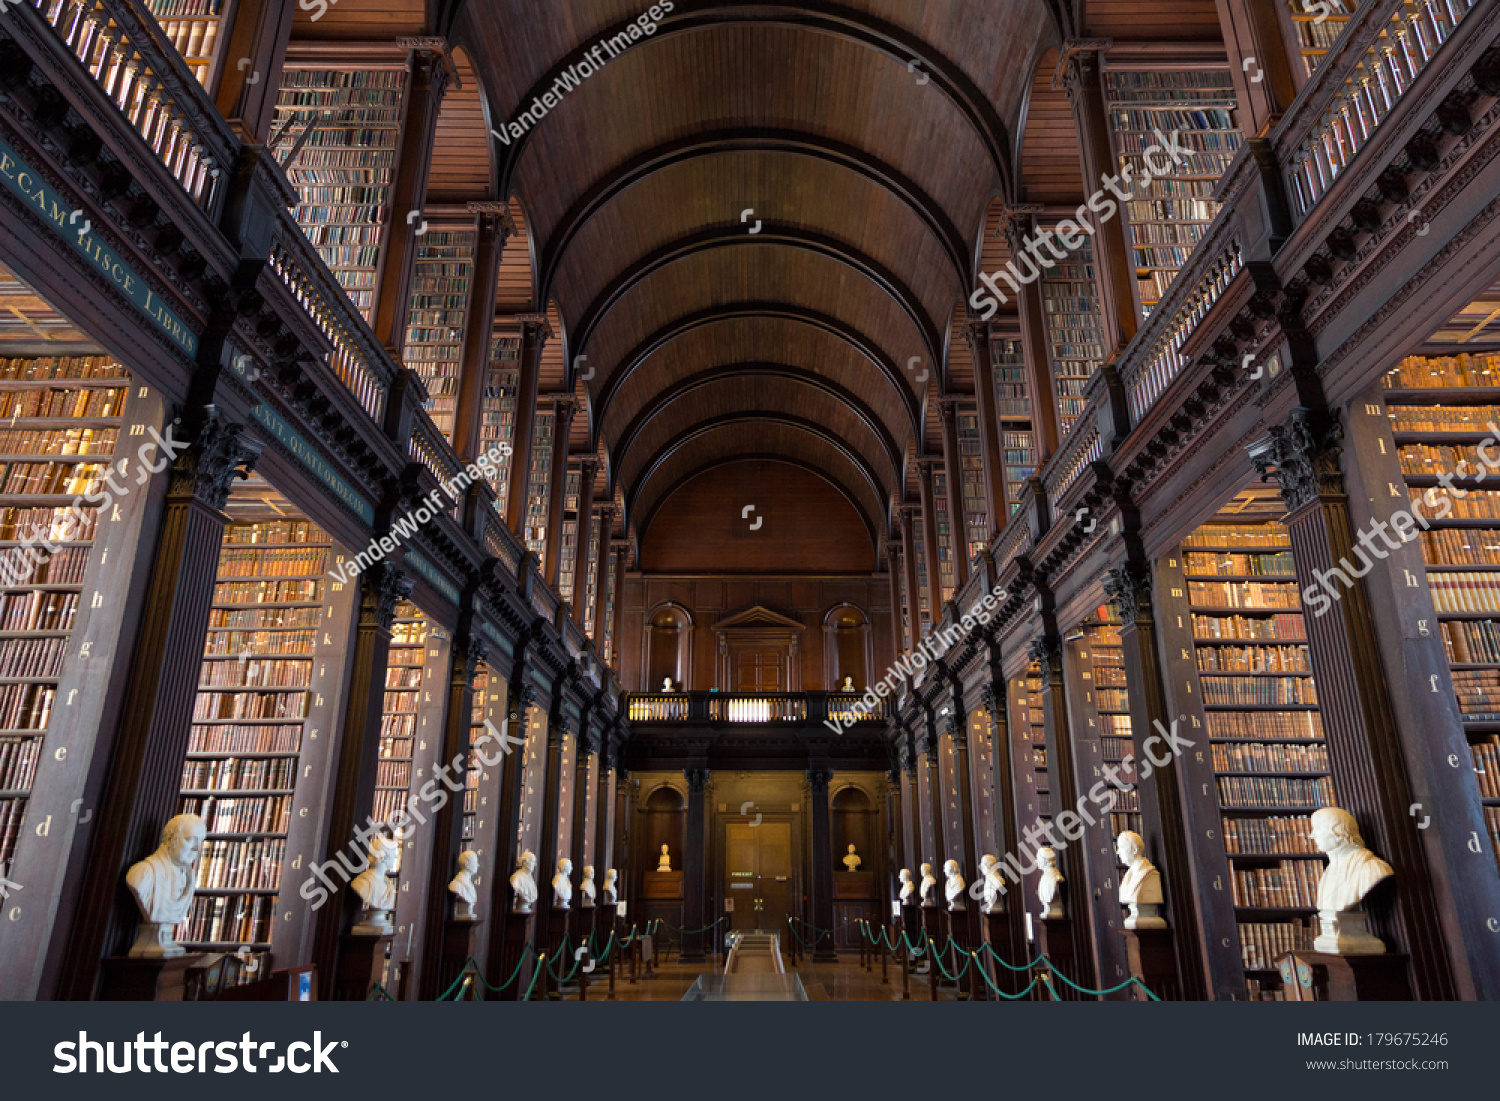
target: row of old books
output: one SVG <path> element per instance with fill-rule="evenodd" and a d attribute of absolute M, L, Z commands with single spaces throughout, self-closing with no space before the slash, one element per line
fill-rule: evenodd
<path fill-rule="evenodd" d="M 1196 639 L 1235 639 L 1293 641 L 1306 640 L 1305 625 L 1300 612 L 1262 617 L 1193 615 L 1193 632 Z"/>
<path fill-rule="evenodd" d="M 1332 781 L 1326 776 L 1310 779 L 1258 776 L 1218 776 L 1215 781 L 1222 808 L 1318 808 L 1333 805 Z"/>
<path fill-rule="evenodd" d="M 1223 552 L 1215 553 L 1189 552 L 1184 554 L 1184 572 L 1190 578 L 1208 576 L 1259 576 L 1293 578 L 1295 573 L 1292 557 L 1288 550 L 1272 553 L 1251 553 Z"/>
<path fill-rule="evenodd" d="M 177 931 L 176 938 L 179 942 L 194 944 L 269 944 L 276 897 L 267 895 L 209 895 L 193 897 L 188 917 Z"/>
<path fill-rule="evenodd" d="M 109 465 L 95 462 L 64 463 L 22 461 L 18 462 L 0 462 L 0 493 L 19 495 L 57 494 L 67 496 L 80 496 L 94 493 L 104 485 L 103 476 Z"/>
<path fill-rule="evenodd" d="M 1500 406 L 1486 405 L 1441 406 L 1432 405 L 1406 406 L 1392 405 L 1388 400 L 1387 407 L 1393 431 L 1397 433 L 1436 432 L 1453 432 L 1483 434 L 1485 423 L 1500 417 Z"/>
<path fill-rule="evenodd" d="M 1203 607 L 1246 609 L 1299 608 L 1297 589 L 1294 584 L 1259 582 L 1207 582 L 1189 580 L 1189 603 Z"/>
<path fill-rule="evenodd" d="M 217 720 L 275 719 L 300 719 L 306 717 L 307 692 L 258 692 L 250 691 L 234 692 L 200 691 L 195 701 L 193 719 L 196 723 Z"/>
<path fill-rule="evenodd" d="M 1500 799 L 1500 735 L 1490 735 L 1486 740 L 1470 745 L 1474 768 L 1482 798 Z"/>
<path fill-rule="evenodd" d="M 277 520 L 248 523 L 236 523 L 225 529 L 224 545 L 304 543 L 326 543 L 326 538 L 317 527 L 307 520 Z"/>
<path fill-rule="evenodd" d="M 205 687 L 306 687 L 310 684 L 312 661 L 287 658 L 241 658 L 236 660 L 203 661 L 201 668 L 199 685 Z"/>
<path fill-rule="evenodd" d="M 286 840 L 278 838 L 257 838 L 241 840 L 213 839 L 204 842 L 199 864 L 197 885 L 200 890 L 233 889 L 260 890 L 279 890 L 282 866 L 286 853 Z"/>
<path fill-rule="evenodd" d="M 1213 768 L 1220 772 L 1328 772 L 1327 748 L 1320 744 L 1292 743 L 1272 744 L 1256 743 L 1218 743 L 1211 745 Z"/>
<path fill-rule="evenodd" d="M 7 678 L 33 677 L 50 679 L 58 677 L 67 648 L 67 640 L 59 637 L 43 637 L 39 638 L 11 638 L 0 640 L 0 677 Z"/>
<path fill-rule="evenodd" d="M 1215 739 L 1322 739 L 1323 733 L 1320 714 L 1313 711 L 1274 712 L 1241 712 L 1215 711 L 1206 715 L 1209 737 Z"/>
<path fill-rule="evenodd" d="M 1441 624 L 1447 657 L 1451 664 L 1500 664 L 1500 626 L 1493 620 L 1477 620 L 1473 621 L 1448 621 Z"/>
<path fill-rule="evenodd" d="M 1500 670 L 1453 670 L 1451 675 L 1460 710 L 1466 721 L 1492 721 L 1500 718 Z"/>
<path fill-rule="evenodd" d="M 294 755 L 300 751 L 301 729 L 299 725 L 225 725 L 194 726 L 190 733 L 189 752 L 203 754 L 244 753 L 283 753 Z"/>
<path fill-rule="evenodd" d="M 1252 854 L 1275 855 L 1294 853 L 1317 854 L 1318 850 L 1312 841 L 1310 818 L 1303 816 L 1271 816 L 1267 817 L 1233 817 L 1223 819 L 1222 826 L 1226 852 L 1233 854 Z"/>
<path fill-rule="evenodd" d="M 97 455 L 112 457 L 120 429 L 111 427 L 32 429 L 13 429 L 0 431 L 0 455 L 35 455 L 42 454 L 62 456 Z"/>
<path fill-rule="evenodd" d="M 1467 519 L 1500 519 L 1500 495 L 1494 492 L 1474 489 L 1465 490 L 1460 487 L 1456 493 L 1440 487 L 1410 487 L 1409 492 L 1414 515 L 1420 514 L 1432 520 Z"/>
<path fill-rule="evenodd" d="M 66 356 L 62 357 L 0 357 L 0 380 L 39 380 L 62 379 L 93 380 L 127 379 L 128 375 L 120 364 L 106 356 Z"/>
<path fill-rule="evenodd" d="M 1492 353 L 1463 353 L 1452 356 L 1425 356 L 1415 355 L 1406 357 L 1381 378 L 1386 389 L 1500 388 L 1500 355 Z"/>
<path fill-rule="evenodd" d="M 1268 706 L 1317 705 L 1315 682 L 1309 677 L 1231 677 L 1206 675 L 1200 678 L 1204 703 L 1211 706 Z"/>
<path fill-rule="evenodd" d="M 1473 571 L 1428 573 L 1428 582 L 1436 610 L 1441 613 L 1484 612 L 1500 612 L 1500 574 Z"/>
<path fill-rule="evenodd" d="M 0 740 L 0 790 L 29 790 L 32 784 L 41 748 L 41 739 L 33 737 L 21 738 L 10 737 Z"/>
<path fill-rule="evenodd" d="M 1399 446 L 1398 450 L 1403 474 L 1434 476 L 1450 473 L 1458 477 L 1472 477 L 1489 470 L 1489 466 L 1478 453 L 1479 444 L 1465 444 L 1408 443 Z"/>
<path fill-rule="evenodd" d="M 222 578 L 253 577 L 278 578 L 321 574 L 327 570 L 328 553 L 326 549 L 292 549 L 228 550 L 222 552 L 218 576 Z"/>
<path fill-rule="evenodd" d="M 1184 551 L 1190 548 L 1235 549 L 1264 549 L 1283 552 L 1287 547 L 1288 539 L 1287 528 L 1277 524 L 1240 525 L 1222 524 L 1205 524 L 1184 539 L 1181 544 Z"/>
<path fill-rule="evenodd" d="M 210 613 L 210 629 L 247 630 L 270 630 L 312 628 L 317 626 L 321 615 L 321 609 L 314 607 L 295 608 L 251 608 L 237 609 L 215 608 Z"/>
<path fill-rule="evenodd" d="M 1197 664 L 1200 671 L 1237 672 L 1310 672 L 1310 656 L 1306 646 L 1249 646 L 1245 647 L 1204 647 L 1197 650 Z"/>
<path fill-rule="evenodd" d="M 0 542 L 47 539 L 55 543 L 92 540 L 97 525 L 98 508 L 76 506 L 64 507 L 23 507 L 0 507 Z"/>
<path fill-rule="evenodd" d="M 1242 955 L 1242 965 L 1247 969 L 1267 970 L 1277 966 L 1277 959 L 1290 951 L 1310 951 L 1316 932 L 1310 921 L 1289 921 L 1272 923 L 1242 923 L 1239 927 Z"/>
<path fill-rule="evenodd" d="M 216 584 L 213 599 L 216 604 L 294 603 L 311 603 L 320 602 L 322 597 L 322 582 L 319 578 L 298 580 L 247 582 L 221 582 Z"/>
<path fill-rule="evenodd" d="M 289 757 L 273 758 L 250 758 L 226 757 L 215 759 L 189 759 L 184 764 L 181 786 L 184 791 L 219 790 L 231 791 L 244 790 L 264 791 L 291 790 L 296 778 L 295 762 Z"/>
<path fill-rule="evenodd" d="M 1231 870 L 1233 898 L 1236 906 L 1259 907 L 1315 907 L 1318 882 L 1322 868 L 1321 862 L 1309 860 L 1283 860 L 1273 868 L 1257 867 Z"/>
<path fill-rule="evenodd" d="M 1421 533 L 1421 545 L 1425 561 L 1430 565 L 1489 565 L 1500 566 L 1500 543 L 1493 532 L 1484 529 L 1464 528 L 1444 528 Z"/>
<path fill-rule="evenodd" d="M 262 833 L 285 833 L 290 817 L 291 797 L 278 795 L 251 797 L 180 797 L 178 814 L 196 814 L 204 819 L 209 834 Z"/>
<path fill-rule="evenodd" d="M 46 730 L 56 692 L 55 686 L 31 683 L 0 685 L 0 729 L 11 730 Z"/>
<path fill-rule="evenodd" d="M 219 631 L 210 630 L 206 638 L 205 656 L 237 656 L 248 650 L 264 655 L 311 655 L 316 638 L 315 630 L 245 631 L 241 630 Z"/>
<path fill-rule="evenodd" d="M 19 390 L 0 390 L 0 416 L 7 418 L 118 418 L 123 411 L 128 388 L 122 387 L 71 389 L 54 388 Z"/>

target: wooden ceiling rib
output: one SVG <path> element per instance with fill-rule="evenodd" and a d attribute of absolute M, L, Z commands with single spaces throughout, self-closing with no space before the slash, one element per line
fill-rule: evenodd
<path fill-rule="evenodd" d="M 481 89 L 472 62 L 462 49 L 453 51 L 451 57 L 457 82 L 451 80 L 442 100 L 436 126 L 428 188 L 428 202 L 438 204 L 488 199 L 492 193 L 491 145 Z"/>
<path fill-rule="evenodd" d="M 533 250 L 530 238 L 529 223 L 520 200 L 512 196 L 508 203 L 508 212 L 514 227 L 502 254 L 497 283 L 496 316 L 500 317 L 535 311 Z"/>
<path fill-rule="evenodd" d="M 1059 53 L 1050 49 L 1039 60 L 1031 82 L 1021 137 L 1018 170 L 1024 201 L 1036 203 L 1079 203 L 1084 199 L 1079 146 L 1071 105 L 1065 89 L 1051 87 Z"/>

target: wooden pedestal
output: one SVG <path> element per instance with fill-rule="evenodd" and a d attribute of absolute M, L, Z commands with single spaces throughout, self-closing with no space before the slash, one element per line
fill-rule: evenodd
<path fill-rule="evenodd" d="M 1072 918 L 1041 918 L 1034 921 L 1039 955 L 1045 956 L 1057 969 L 1070 978 L 1074 978 L 1078 971 L 1076 950 Z M 1084 996 L 1072 987 L 1058 979 L 1043 967 L 1043 971 L 1059 999 L 1065 1001 L 1084 1000 Z"/>
<path fill-rule="evenodd" d="M 1413 1000 L 1408 977 L 1409 956 L 1394 954 L 1347 956 L 1299 950 L 1280 957 L 1278 964 L 1287 1001 L 1374 1001 Z"/>
<path fill-rule="evenodd" d="M 499 993 L 500 1000 L 517 1001 L 529 985 L 535 957 L 525 952 L 525 946 L 532 942 L 535 914 L 512 913 L 505 914 L 502 957 L 497 966 L 492 962 L 490 981 L 497 983 L 506 983 L 515 972 L 517 977 Z"/>
<path fill-rule="evenodd" d="M 99 1000 L 165 1001 L 183 1001 L 187 970 L 203 959 L 204 953 L 190 953 L 179 957 L 164 959 L 148 959 L 121 957 L 107 957 L 102 962 L 102 982 Z"/>
<path fill-rule="evenodd" d="M 376 984 L 382 981 L 387 946 L 393 938 L 388 934 L 372 936 L 347 933 L 340 936 L 337 972 L 334 978 L 332 1000 L 365 1001 Z"/>
<path fill-rule="evenodd" d="M 643 878 L 643 897 L 647 899 L 680 899 L 684 898 L 683 891 L 684 873 L 680 871 L 671 872 L 647 872 Z"/>
<path fill-rule="evenodd" d="M 1171 929 L 1120 930 L 1126 942 L 1128 966 L 1131 975 L 1141 981 L 1162 1001 L 1181 1000 L 1180 988 L 1178 984 Z M 1135 986 L 1134 995 L 1138 1001 L 1150 1001 L 1146 993 Z"/>
<path fill-rule="evenodd" d="M 468 962 L 476 953 L 477 931 L 484 922 L 476 920 L 463 921 L 449 918 L 445 921 L 439 967 L 438 995 L 446 992 L 463 971 Z M 468 998 L 472 992 L 457 991 L 453 998 Z"/>
<path fill-rule="evenodd" d="M 1009 931 L 1007 917 L 1004 913 L 981 913 L 985 941 L 999 958 L 1016 965 L 1024 964 L 1025 960 L 1011 960 L 1007 959 Z M 996 987 L 1007 994 L 1017 994 L 1030 980 L 1026 972 L 1013 971 L 991 959 L 989 953 L 982 953 L 981 962 L 987 967 Z M 993 996 L 988 990 L 986 995 Z"/>
<path fill-rule="evenodd" d="M 967 909 L 959 911 L 950 910 L 946 912 L 948 935 L 960 951 L 950 953 L 948 966 L 951 973 L 958 974 L 965 968 L 965 959 L 980 946 L 977 931 L 977 911 Z M 986 992 L 985 982 L 977 970 L 984 962 L 980 959 L 973 959 L 963 971 L 959 984 L 961 991 L 966 989 L 970 1000 L 984 1000 Z"/>

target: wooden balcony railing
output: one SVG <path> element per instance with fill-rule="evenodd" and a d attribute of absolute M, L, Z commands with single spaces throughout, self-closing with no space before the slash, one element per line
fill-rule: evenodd
<path fill-rule="evenodd" d="M 462 464 L 448 446 L 444 437 L 424 409 L 416 409 L 414 413 L 408 446 L 411 457 L 425 467 L 440 485 L 449 482 L 462 471 Z M 457 517 L 463 508 L 463 494 L 455 500 L 444 493 L 441 499 L 448 514 Z"/>
<path fill-rule="evenodd" d="M 1309 84 L 1311 91 L 1328 97 L 1284 163 L 1288 190 L 1298 218 L 1304 218 L 1360 150 L 1468 14 L 1481 4 L 1481 0 L 1378 0 L 1365 6 L 1349 23 Z"/>
<path fill-rule="evenodd" d="M 854 706 L 862 699 L 862 694 L 817 692 L 799 693 L 695 692 L 632 694 L 628 702 L 627 714 L 630 721 L 648 723 L 699 722 L 745 724 L 818 724 L 827 719 L 835 719 L 847 724 L 865 721 L 884 721 L 890 713 L 888 699 L 879 700 L 876 707 L 867 712 Z"/>
<path fill-rule="evenodd" d="M 1052 463 L 1045 470 L 1044 482 L 1053 516 L 1057 517 L 1059 503 L 1084 469 L 1102 455 L 1104 442 L 1098 431 L 1096 414 L 1089 414 L 1095 403 L 1091 401 L 1084 411 L 1087 419 L 1080 417 Z"/>
<path fill-rule="evenodd" d="M 82 66 L 198 206 L 213 215 L 238 150 L 238 144 L 200 86 L 165 39 L 152 18 L 140 19 L 125 0 L 33 0 L 32 4 Z"/>

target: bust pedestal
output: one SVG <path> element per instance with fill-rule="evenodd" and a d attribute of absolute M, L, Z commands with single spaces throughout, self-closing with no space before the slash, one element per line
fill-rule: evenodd
<path fill-rule="evenodd" d="M 504 915 L 502 958 L 497 969 L 491 963 L 491 969 L 495 982 L 505 982 L 520 963 L 517 981 L 512 981 L 499 995 L 500 1000 L 516 1001 L 528 987 L 535 958 L 528 956 L 522 964 L 524 946 L 532 940 L 534 913 L 521 913 L 509 912 Z"/>
<path fill-rule="evenodd" d="M 1367 915 L 1359 910 L 1319 911 L 1320 933 L 1313 942 L 1313 950 L 1319 953 L 1343 956 L 1385 955 L 1385 946 L 1383 941 L 1369 933 L 1367 926 Z"/>
<path fill-rule="evenodd" d="M 1387 953 L 1346 956 L 1312 951 L 1296 951 L 1280 957 L 1278 964 L 1287 1001 L 1413 1001 L 1408 975 L 1409 956 Z"/>
<path fill-rule="evenodd" d="M 367 999 L 375 984 L 383 980 L 386 947 L 392 938 L 387 934 L 369 935 L 350 932 L 340 936 L 340 947 L 331 1000 L 362 1001 Z"/>
<path fill-rule="evenodd" d="M 1009 926 L 1007 916 L 1003 911 L 981 913 L 984 940 L 998 957 L 1010 963 L 1023 963 L 1026 957 L 1013 960 L 1009 942 Z M 989 973 L 997 988 L 1008 994 L 1017 994 L 1025 983 L 1017 981 L 1024 973 L 1012 971 L 996 962 L 986 953 L 982 953 L 982 963 L 989 969 Z M 987 996 L 991 996 L 986 987 Z"/>
<path fill-rule="evenodd" d="M 1126 942 L 1128 966 L 1131 975 L 1141 981 L 1162 1001 L 1179 1000 L 1181 996 L 1177 978 L 1172 932 L 1169 928 L 1148 928 L 1120 931 Z M 1150 1001 L 1144 991 L 1134 987 L 1134 998 L 1140 1001 Z"/>
<path fill-rule="evenodd" d="M 107 957 L 102 962 L 102 979 L 99 1000 L 159 1001 L 183 1001 L 187 971 L 204 958 L 204 953 L 187 953 L 169 957 Z"/>
<path fill-rule="evenodd" d="M 964 955 L 978 948 L 978 940 L 973 919 L 979 915 L 976 909 L 947 910 L 948 934 L 961 951 L 957 959 L 950 958 L 945 961 L 950 971 L 957 973 L 956 969 L 964 967 Z M 987 989 L 977 968 L 985 961 L 981 958 L 973 961 L 960 980 L 960 985 L 966 985 L 969 1000 L 984 1000 Z"/>
<path fill-rule="evenodd" d="M 437 990 L 439 994 L 444 993 L 462 972 L 469 959 L 477 956 L 478 930 L 483 921 L 471 915 L 467 917 L 456 917 L 445 920 L 439 965 L 439 982 Z"/>
<path fill-rule="evenodd" d="M 1072 978 L 1077 974 L 1077 952 L 1072 919 L 1067 917 L 1034 919 L 1038 955 L 1044 955 L 1062 972 Z M 1083 996 L 1048 972 L 1052 986 L 1059 999 L 1066 1001 L 1083 1000 Z"/>

